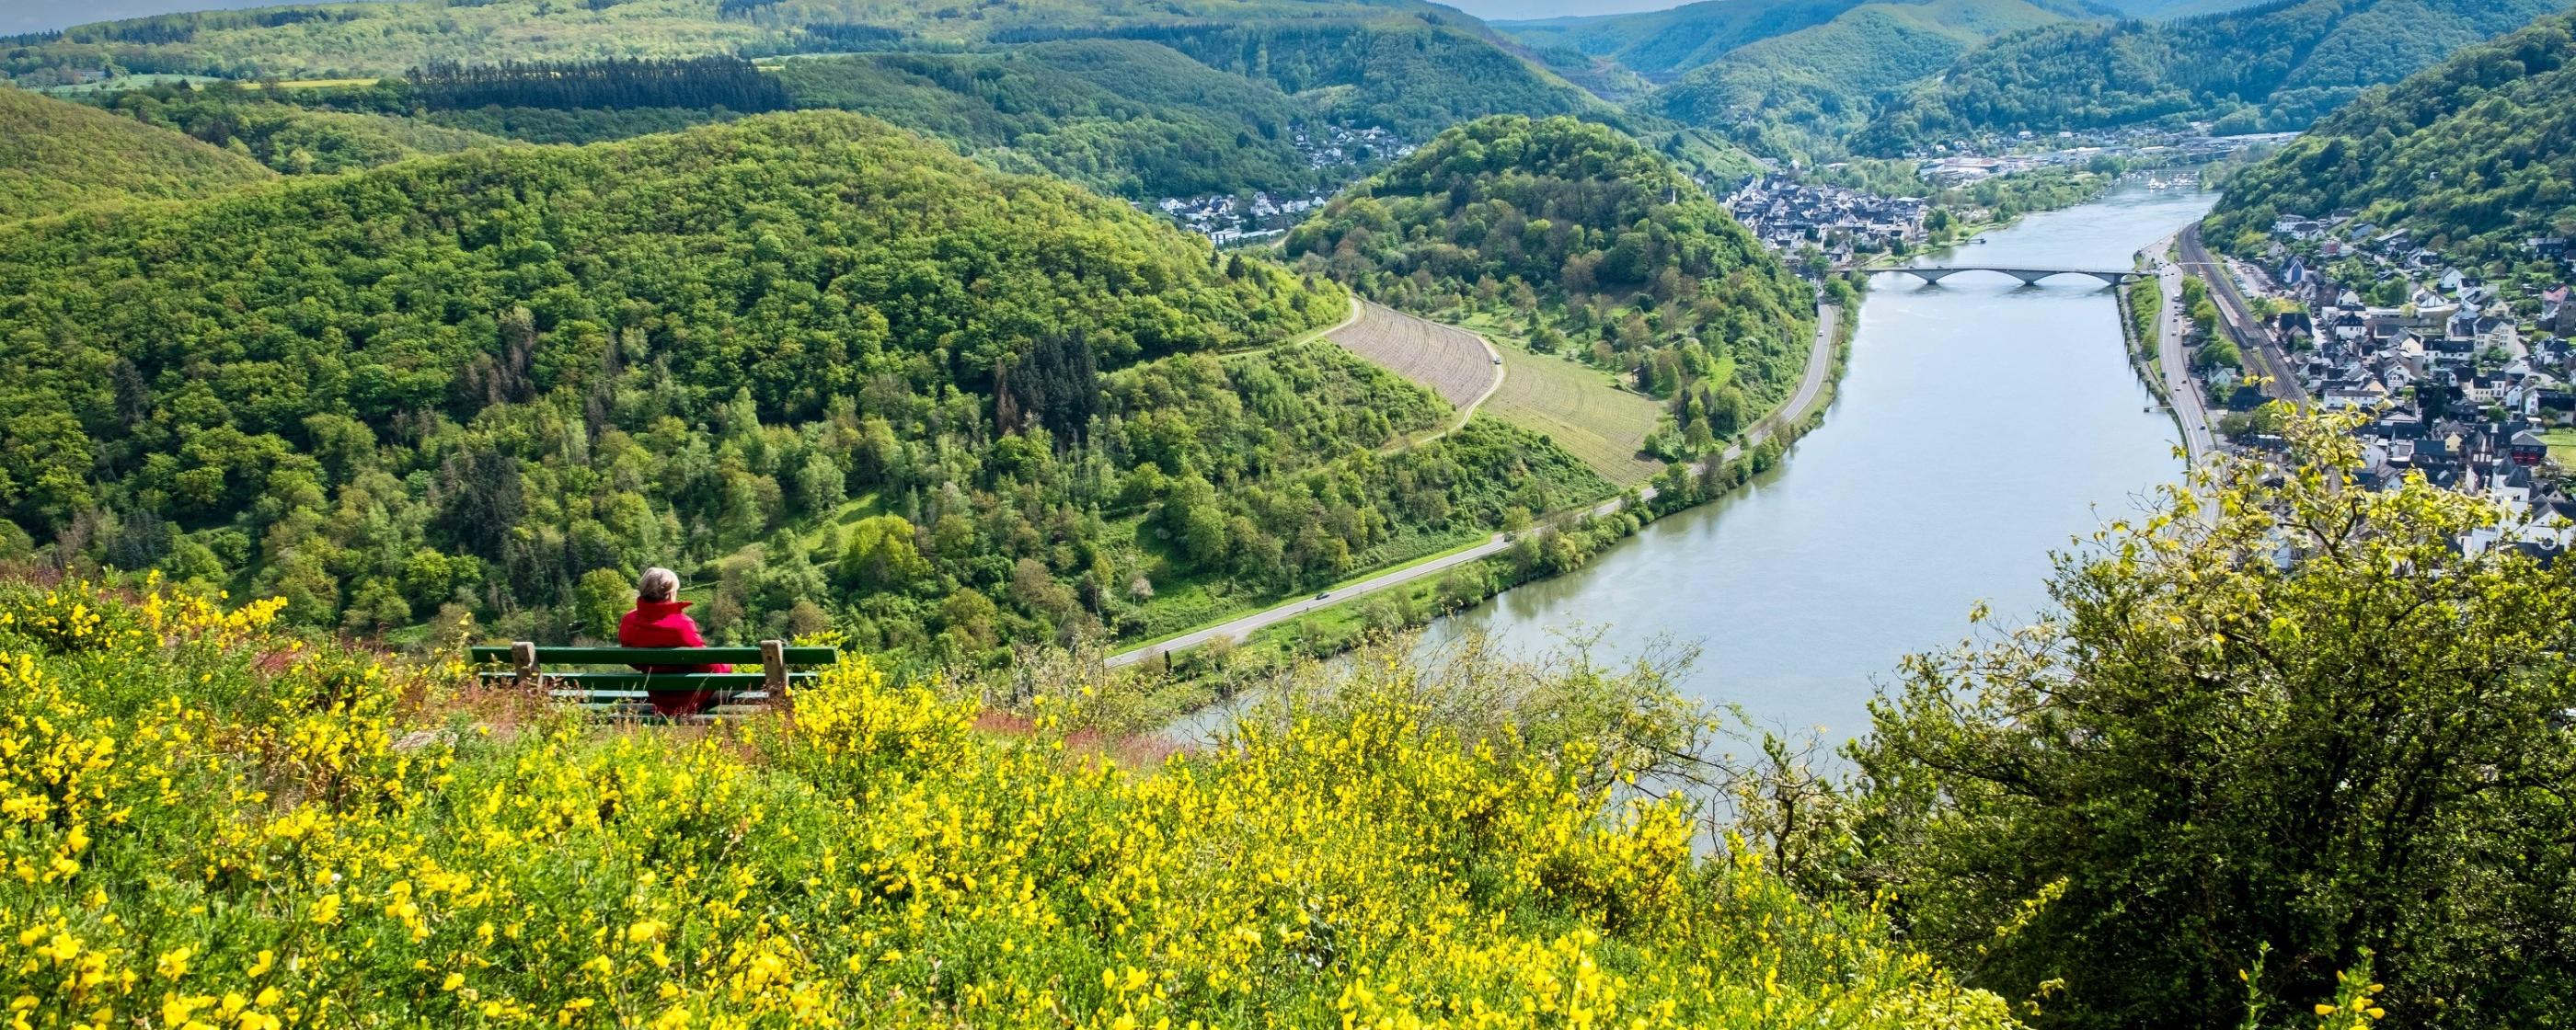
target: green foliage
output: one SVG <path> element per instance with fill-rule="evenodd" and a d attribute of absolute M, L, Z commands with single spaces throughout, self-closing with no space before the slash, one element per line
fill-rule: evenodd
<path fill-rule="evenodd" d="M 1613 1025 L 1830 1025 L 1858 1030 L 2012 1027 L 2005 1001 L 1929 967 L 1870 904 L 1808 903 L 1761 865 L 1697 853 L 1688 803 L 1637 798 L 1622 779 L 1662 760 L 1646 746 L 1689 736 L 1693 713 L 1652 676 L 1590 666 L 1438 677 L 1391 661 L 1306 677 L 1327 689 L 1247 723 L 1227 746 L 1163 759 L 1140 743 L 1093 734 L 1095 677 L 1029 676 L 1020 713 L 888 677 L 855 656 L 795 692 L 793 718 L 764 713 L 698 733 L 596 727 L 467 688 L 459 667 L 408 665 L 266 626 L 267 605 L 232 614 L 161 593 L 135 604 L 95 590 L 10 587 L 0 594 L 0 859 L 7 948 L 0 985 L 29 1026 L 410 1025 L 1020 1027 L 1438 1025 L 1561 1027 L 1568 1011 Z"/>
<path fill-rule="evenodd" d="M 1894 154 L 1977 136 L 2210 120 L 2224 133 L 2299 129 L 2374 84 L 2392 82 L 2441 60 L 2453 50 L 2565 8 L 2565 0 L 2285 0 L 2249 9 L 2171 22 L 2087 22 L 2056 25 L 2004 36 L 1964 56 L 1934 83 L 1884 113 L 1852 142 L 1863 152 Z"/>
<path fill-rule="evenodd" d="M 1790 50 L 1807 50 L 1814 41 L 1836 38 L 1854 40 L 1849 31 L 1873 19 L 1892 18 L 1920 25 L 1938 25 L 1991 34 L 2002 29 L 2096 13 L 2086 5 L 2068 0 L 1704 0 L 1666 10 L 1510 23 L 1504 29 L 1515 38 L 1538 47 L 1557 47 L 1611 60 L 1661 82 L 1773 40 L 1791 43 Z M 1863 35 L 1864 46 L 1885 45 L 1888 41 Z"/>
<path fill-rule="evenodd" d="M 1437 420 L 1427 397 L 1306 348 L 1263 379 L 1187 397 L 1123 393 L 1171 379 L 1156 359 L 1268 342 L 1340 318 L 1347 299 L 1255 259 L 1220 262 L 1204 243 L 1066 185 L 997 175 L 868 119 L 819 111 L 580 149 L 505 148 L 424 160 L 147 213 L 44 221 L 0 239 L 0 336 L 16 374 L 0 395 L 0 505 L 72 561 L 112 560 L 288 596 L 290 618 L 311 624 L 398 625 L 453 606 L 494 618 L 516 610 L 529 637 L 575 631 L 573 587 L 593 570 L 672 564 L 715 590 L 702 614 L 716 631 L 783 617 L 800 599 L 841 605 L 857 625 L 929 626 L 910 597 L 889 595 L 872 617 L 828 583 L 849 521 L 898 514 L 938 540 L 950 515 L 973 528 L 931 586 L 994 591 L 1020 619 L 1071 591 L 1004 592 L 1021 558 L 1083 589 L 1078 607 L 1045 615 L 1047 629 L 1120 620 L 1109 586 L 1154 566 L 1131 521 L 1161 498 L 1129 481 L 1139 462 L 1236 486 L 1303 470 Z M 1499 509 L 1452 500 L 1449 483 L 1502 482 L 1517 442 L 1465 457 L 1461 448 L 1388 463 L 1379 494 L 1419 505 L 1401 514 L 1322 519 L 1281 507 L 1263 526 L 1306 520 L 1318 554 L 1329 531 L 1356 561 L 1401 532 L 1448 534 Z M 998 381 L 1024 410 L 1061 411 L 1047 379 L 1110 370 L 1103 425 L 1022 423 L 999 410 Z M 1344 570 L 1326 555 L 1309 567 L 1262 569 L 1274 581 Z M 1031 347 L 1052 338 L 1082 360 L 1031 361 Z M 148 515 L 161 536 L 118 545 Z M 1278 421 L 1223 425 L 1248 407 Z"/>
<path fill-rule="evenodd" d="M 1425 11 L 1404 16 L 1336 19 L 1311 16 L 1274 22 L 1244 23 L 1213 22 L 1121 29 L 1116 36 L 1159 42 L 1213 68 L 1270 83 L 1287 94 L 1318 97 L 1323 115 L 1333 120 L 1384 127 L 1410 138 L 1422 138 L 1458 122 L 1496 114 L 1552 115 L 1573 114 L 1615 123 L 1624 120 L 1620 111 L 1508 51 L 1481 24 L 1445 11 Z"/>
<path fill-rule="evenodd" d="M 1868 3 L 1846 10 L 1826 22 L 1743 45 L 1694 68 L 1677 81 L 1639 102 L 1641 109 L 1690 125 L 1718 127 L 1756 153 L 1777 157 L 1840 158 L 1842 140 L 1876 113 L 1881 96 L 1941 71 L 1974 46 L 1999 34 L 2063 20 L 2061 12 L 2020 0 L 1931 0 L 1917 3 Z"/>
<path fill-rule="evenodd" d="M 162 86 L 113 94 L 106 101 L 110 109 L 140 121 L 176 130 L 209 144 L 245 154 L 274 170 L 290 174 L 329 174 L 381 165 L 418 156 L 455 153 L 474 148 L 508 144 L 504 138 L 388 113 L 328 110 L 272 100 L 270 93 L 245 91 L 226 83 L 204 90 Z"/>
<path fill-rule="evenodd" d="M 2447 253 L 2482 260 L 2517 258 L 2526 237 L 2576 235 L 2576 142 L 2568 136 L 2576 111 L 2576 17 L 2560 16 L 2460 54 L 2385 91 L 2367 94 L 2270 158 L 2237 172 L 2206 230 L 2211 239 L 2232 240 L 2247 232 L 2267 233 L 2274 218 L 2287 214 L 2316 218 L 2347 207 L 2381 228 L 2405 227 Z"/>
<path fill-rule="evenodd" d="M 1260 82 L 1210 69 L 1162 45 L 1129 41 L 1081 40 L 1027 44 L 995 54 L 890 53 L 788 60 L 777 73 L 798 106 L 860 111 L 948 141 L 1001 167 L 1045 171 L 1109 193 L 1136 198 L 1312 188 L 1321 181 L 1290 139 L 1295 126 L 1319 119 L 1307 106 Z"/>
<path fill-rule="evenodd" d="M 90 108 L 0 86 L 0 222 L 117 199 L 163 199 L 202 196 L 265 180 L 272 175 L 251 159 L 211 147 L 182 135 Z"/>
<path fill-rule="evenodd" d="M 2576 628 L 2576 569 L 2541 565 L 2515 546 L 2462 550 L 2461 537 L 2500 525 L 2491 502 L 2415 481 L 2385 492 L 2353 488 L 2360 456 L 2345 424 L 2303 419 L 2288 426 L 2297 454 L 2286 482 L 2268 465 L 2228 465 L 2197 492 L 2174 487 L 2144 522 L 2118 522 L 2060 561 L 2050 592 L 2061 615 L 1982 647 L 1909 660 L 1900 689 L 1874 707 L 1875 733 L 1851 750 L 1866 778 L 1853 841 L 1821 865 L 1858 892 L 1885 891 L 1909 937 L 1998 993 L 2036 998 L 2042 1026 L 2235 1025 L 2251 1008 L 2262 1026 L 2362 1024 L 2362 984 L 2338 980 L 2337 970 L 2375 967 L 2387 1008 L 2409 1024 L 2439 1027 L 2553 1025 L 2571 1018 L 2568 993 L 2530 988 L 2576 975 L 2564 912 L 2576 868 L 2576 815 L 2563 790 L 2576 771 L 2576 672 L 2566 661 Z M 2341 1006 L 2338 1020 L 2310 1022 L 2310 1001 Z"/>
<path fill-rule="evenodd" d="M 1380 300 L 1417 311 L 1482 310 L 1569 338 L 1571 347 L 1604 368 L 1634 373 L 1641 389 L 1672 400 L 1678 413 L 1741 409 L 1721 392 L 1732 386 L 1761 406 L 1784 397 L 1801 372 L 1814 327 L 1810 291 L 1776 262 L 1723 208 L 1661 157 L 1610 128 L 1565 118 L 1539 120 L 1507 117 L 1481 120 L 1447 131 L 1411 156 L 1345 193 L 1288 236 L 1285 251 Z"/>

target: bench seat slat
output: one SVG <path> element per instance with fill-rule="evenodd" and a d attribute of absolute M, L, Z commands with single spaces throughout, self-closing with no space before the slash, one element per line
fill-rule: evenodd
<path fill-rule="evenodd" d="M 579 672 L 563 673 L 541 672 L 541 678 L 550 683 L 573 685 L 586 689 L 748 689 L 765 686 L 765 677 L 759 673 L 645 673 L 629 672 Z M 506 682 L 516 679 L 515 673 L 499 672 L 478 673 L 478 678 L 488 682 Z M 792 683 L 813 682 L 818 676 L 812 673 L 790 673 L 787 679 Z"/>
<path fill-rule="evenodd" d="M 541 646 L 536 649 L 539 665 L 616 664 L 690 665 L 718 663 L 746 663 L 756 665 L 763 660 L 758 645 L 748 646 L 716 646 L 697 648 L 640 648 L 605 646 Z M 838 661 L 838 650 L 832 647 L 790 646 L 783 649 L 785 663 L 792 666 L 828 666 Z M 479 645 L 467 648 L 470 661 L 509 663 L 509 645 Z"/>
<path fill-rule="evenodd" d="M 646 704 L 649 700 L 648 692 L 637 690 L 550 690 L 549 695 L 554 698 L 566 700 L 579 699 L 597 702 L 602 704 L 621 703 Z M 769 701 L 770 696 L 766 691 L 751 690 L 734 692 L 721 692 L 723 699 L 720 703 Z"/>

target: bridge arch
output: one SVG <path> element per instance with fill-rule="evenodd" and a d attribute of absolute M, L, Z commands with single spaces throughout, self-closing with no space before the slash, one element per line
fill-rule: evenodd
<path fill-rule="evenodd" d="M 1902 266 L 1882 270 L 1890 272 L 1915 276 L 1928 285 L 1937 284 L 1952 275 L 1968 272 L 1990 272 L 2006 275 L 2018 280 L 2025 286 L 2035 286 L 2050 278 L 2061 275 L 2085 275 L 2098 279 L 2108 287 L 2116 287 L 2147 274 L 2131 269 L 2052 268 L 1995 265 L 1973 265 L 1969 266 Z"/>

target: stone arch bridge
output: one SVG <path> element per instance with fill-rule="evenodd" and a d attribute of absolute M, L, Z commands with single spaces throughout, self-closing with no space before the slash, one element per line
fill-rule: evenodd
<path fill-rule="evenodd" d="M 1973 272 L 1999 273 L 2018 279 L 2026 286 L 2036 286 L 2042 281 L 2058 275 L 2086 275 L 2099 279 L 2107 286 L 2116 287 L 2150 274 L 2132 269 L 2059 268 L 1987 265 L 1965 266 L 1914 266 L 1886 268 L 1878 271 L 1916 276 L 1928 284 L 1937 284 L 1952 275 Z"/>

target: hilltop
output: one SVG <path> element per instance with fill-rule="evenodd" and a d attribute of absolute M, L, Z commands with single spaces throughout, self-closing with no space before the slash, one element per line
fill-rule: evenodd
<path fill-rule="evenodd" d="M 1853 15 L 1868 11 L 1948 33 L 1991 35 L 2004 29 L 2098 13 L 2079 0 L 1703 0 L 1661 11 L 1502 23 L 1499 29 L 1534 47 L 1567 49 L 1610 60 L 1660 82 L 1718 61 L 1762 41 L 1799 36 L 1845 21 L 1844 29 L 1828 34 L 1852 43 Z M 1885 44 L 1863 35 L 1864 53 L 1844 55 L 1856 66 L 1866 62 L 1868 50 Z"/>
<path fill-rule="evenodd" d="M 2381 229 L 2404 228 L 2446 255 L 2523 261 L 2526 239 L 2576 234 L 2576 200 L 2566 184 L 2576 180 L 2576 144 L 2566 134 L 2576 115 L 2576 16 L 2557 16 L 2490 43 L 2465 49 L 2444 63 L 2385 90 L 2372 92 L 2325 119 L 2278 154 L 2236 173 L 2209 224 L 2212 239 L 2232 240 L 2248 232 L 2263 233 L 2279 215 L 2313 217 L 2348 208 Z"/>
<path fill-rule="evenodd" d="M 735 632 L 802 632 L 830 622 L 881 653 L 921 659 L 981 657 L 1011 642 L 1162 633 L 1261 599 L 1479 538 L 1507 522 L 1610 492 L 1573 458 L 1530 435 L 1479 420 L 1429 446 L 1379 451 L 1450 417 L 1443 402 L 1337 349 L 1293 340 L 1349 313 L 1342 290 L 1206 244 L 1128 207 L 1052 180 L 997 174 L 912 135 L 856 115 L 811 111 L 581 148 L 494 148 L 305 180 L 134 218 L 57 220 L 0 240 L 0 339 L 53 341 L 6 348 L 18 374 L 0 394 L 0 499 L 19 551 L 40 542 L 117 567 L 286 596 L 295 623 L 418 633 L 480 617 L 533 637 L 605 636 L 604 600 L 647 563 L 689 570 L 706 623 Z"/>
<path fill-rule="evenodd" d="M 1980 136 L 2210 120 L 2220 134 L 2299 129 L 2374 85 L 2395 81 L 2440 60 L 2457 48 L 2506 31 L 2568 6 L 2566 0 L 2283 0 L 2258 7 L 2167 22 L 2077 22 L 2047 26 L 1999 38 L 1964 55 L 1932 82 L 1883 112 L 1852 143 L 1859 150 L 1890 155 Z"/>
<path fill-rule="evenodd" d="M 1794 386 L 1808 352 L 1814 323 L 1812 294 L 1711 198 L 1664 158 L 1614 130 L 1574 120 L 1500 117 L 1460 125 L 1339 197 L 1287 237 L 1286 253 L 1374 298 L 1410 311 L 1494 319 L 1534 351 L 1565 354 L 1621 376 L 1668 402 L 1677 420 L 1674 456 L 1731 435 Z"/>
<path fill-rule="evenodd" d="M 88 204 L 117 199 L 165 199 L 202 196 L 271 179 L 271 173 L 249 157 L 212 147 L 188 136 L 87 107 L 0 86 L 0 221 L 58 212 Z"/>
<path fill-rule="evenodd" d="M 1851 7 L 1826 22 L 1740 46 L 1696 68 L 1638 103 L 1639 109 L 1686 124 L 1719 127 L 1756 152 L 1771 156 L 1810 156 L 1840 152 L 1840 140 L 1872 118 L 1883 97 L 1938 72 L 1981 43 L 2002 34 L 2064 21 L 2064 11 L 2019 0 L 1931 0 L 1920 3 L 1869 3 Z"/>

